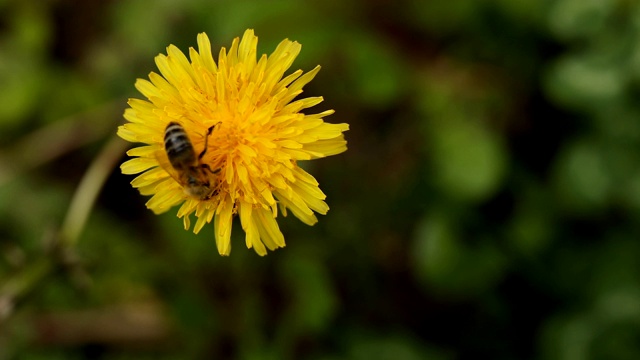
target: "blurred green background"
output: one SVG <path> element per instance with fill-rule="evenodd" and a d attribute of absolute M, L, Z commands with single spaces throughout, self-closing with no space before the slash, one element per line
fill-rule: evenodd
<path fill-rule="evenodd" d="M 316 360 L 519 359 L 640 359 L 640 3 L 633 0 L 356 0 L 263 1 L 149 0 L 0 0 L 0 359 L 312 359 Z M 248 28 L 256 29 L 260 53 L 270 53 L 284 37 L 300 42 L 304 49 L 292 68 L 308 71 L 320 63 L 322 70 L 304 93 L 326 99 L 312 111 L 337 110 L 327 121 L 350 123 L 348 152 L 304 165 L 319 181 L 332 210 L 311 228 L 291 216 L 279 220 L 288 246 L 262 258 L 246 248 L 239 224 L 235 224 L 231 257 L 219 257 L 210 225 L 197 236 L 185 231 L 173 211 L 157 217 L 144 207 L 145 201 L 115 167 L 109 176 L 75 245 L 62 255 L 50 242 L 60 232 L 83 175 L 115 133 L 128 97 L 140 97 L 132 83 L 156 70 L 153 58 L 171 43 L 185 51 L 196 44 L 196 33 L 206 31 L 217 50 Z"/>

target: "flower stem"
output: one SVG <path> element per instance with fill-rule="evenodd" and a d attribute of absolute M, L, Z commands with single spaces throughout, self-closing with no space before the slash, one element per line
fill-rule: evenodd
<path fill-rule="evenodd" d="M 67 248 L 75 245 L 81 232 L 85 225 L 91 210 L 101 189 L 116 163 L 119 160 L 127 146 L 125 142 L 114 135 L 108 142 L 92 163 L 82 179 L 74 195 L 60 231 L 60 248 Z"/>

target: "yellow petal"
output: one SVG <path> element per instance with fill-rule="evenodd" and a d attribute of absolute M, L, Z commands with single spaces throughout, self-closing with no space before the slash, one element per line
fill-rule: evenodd
<path fill-rule="evenodd" d="M 262 256 L 266 255 L 266 249 L 263 244 L 260 240 L 260 235 L 258 230 L 256 226 L 254 218 L 252 217 L 253 213 L 252 204 L 247 203 L 241 201 L 239 205 L 240 209 L 240 213 L 239 214 L 241 222 L 241 225 L 246 234 L 245 238 L 246 246 L 249 248 L 254 248 L 254 249 L 258 255 Z"/>
<path fill-rule="evenodd" d="M 251 74 L 256 64 L 256 57 L 258 38 L 254 34 L 254 29 L 249 29 L 245 31 L 240 44 L 238 51 L 238 61 L 244 64 L 246 68 L 246 73 Z"/>
<path fill-rule="evenodd" d="M 128 150 L 126 154 L 132 157 L 154 157 L 154 155 L 158 149 L 158 146 L 154 145 L 150 145 L 152 146 L 142 146 L 134 148 Z"/>
<path fill-rule="evenodd" d="M 197 41 L 199 53 L 201 57 L 203 63 L 206 68 L 213 73 L 217 72 L 217 67 L 214 60 L 212 55 L 210 41 L 206 33 L 199 33 L 197 37 Z"/>
<path fill-rule="evenodd" d="M 262 240 L 267 246 L 270 250 L 274 250 L 279 247 L 285 247 L 285 242 L 284 237 L 276 221 L 271 212 L 264 209 L 259 209 L 256 211 L 256 221 L 259 232 Z"/>
<path fill-rule="evenodd" d="M 161 168 L 157 167 L 146 171 L 131 181 L 131 185 L 135 188 L 145 187 L 151 185 L 168 178 L 167 173 Z"/>
<path fill-rule="evenodd" d="M 167 49 L 168 61 L 173 73 L 179 78 L 182 84 L 186 83 L 191 86 L 195 85 L 194 81 L 195 77 L 191 64 L 182 51 L 180 51 L 175 45 L 170 45 Z"/>
<path fill-rule="evenodd" d="M 150 158 L 134 158 L 123 163 L 120 167 L 123 174 L 136 174 L 159 165 L 156 159 Z"/>
<path fill-rule="evenodd" d="M 137 80 L 134 85 L 137 90 L 149 99 L 153 97 L 162 97 L 162 92 L 154 85 L 150 81 L 142 79 L 137 79 Z"/>
<path fill-rule="evenodd" d="M 293 190 L 301 199 L 307 206 L 316 212 L 324 215 L 328 212 L 329 208 L 327 204 L 322 200 L 326 197 L 318 187 L 302 182 L 296 182 L 291 184 Z"/>
<path fill-rule="evenodd" d="M 229 255 L 231 250 L 231 243 L 230 241 L 232 225 L 232 215 L 233 205 L 227 202 L 225 206 L 216 215 L 214 220 L 215 232 L 215 237 L 216 243 L 218 250 L 221 255 Z"/>
<path fill-rule="evenodd" d="M 309 144 L 305 144 L 304 149 L 316 153 L 323 154 L 322 158 L 323 157 L 335 155 L 339 154 L 347 150 L 346 142 L 342 137 L 338 139 L 324 140 L 318 141 L 314 143 Z M 316 158 L 321 157 L 317 156 Z"/>
<path fill-rule="evenodd" d="M 285 206 L 299 219 L 308 225 L 313 225 L 317 223 L 317 219 L 309 207 L 297 196 L 292 193 L 288 195 L 280 190 L 276 190 L 274 193 L 275 197 Z"/>

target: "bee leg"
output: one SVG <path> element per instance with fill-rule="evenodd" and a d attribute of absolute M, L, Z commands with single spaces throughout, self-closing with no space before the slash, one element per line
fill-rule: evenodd
<path fill-rule="evenodd" d="M 221 169 L 219 168 L 212 170 L 208 164 L 201 164 L 200 167 L 205 170 L 208 170 L 211 174 L 215 174 L 214 175 L 219 173 Z"/>
<path fill-rule="evenodd" d="M 200 153 L 198 156 L 198 160 L 201 160 L 202 158 L 205 154 L 207 150 L 208 146 L 208 141 L 209 137 L 212 133 L 214 129 L 217 125 L 221 124 L 221 122 L 219 122 L 213 125 L 208 128 L 207 133 L 205 137 L 205 141 L 204 148 Z"/>
<path fill-rule="evenodd" d="M 208 200 L 219 194 L 219 190 L 218 189 L 214 189 L 204 200 Z"/>

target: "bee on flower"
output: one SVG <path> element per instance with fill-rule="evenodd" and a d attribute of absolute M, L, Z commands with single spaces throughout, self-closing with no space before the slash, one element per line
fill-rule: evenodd
<path fill-rule="evenodd" d="M 335 111 L 330 110 L 315 114 L 306 114 L 301 111 L 321 103 L 322 97 L 295 99 L 320 70 L 319 66 L 304 75 L 301 69 L 284 76 L 301 49 L 300 43 L 283 40 L 271 55 L 257 58 L 257 38 L 252 30 L 247 30 L 241 39 L 234 39 L 228 53 L 223 46 L 215 63 L 207 35 L 202 33 L 197 36 L 198 51 L 190 47 L 188 59 L 176 46 L 167 47 L 167 55 L 161 54 L 155 58 L 160 74 L 151 71 L 148 80 L 138 79 L 135 86 L 148 100 L 130 99 L 124 117 L 128 122 L 118 128 L 118 135 L 127 141 L 145 144 L 126 153 L 133 158 L 120 165 L 123 174 L 140 174 L 130 183 L 143 194 L 152 196 L 145 206 L 158 214 L 180 204 L 177 215 L 183 219 L 185 229 L 191 229 L 190 215 L 197 217 L 193 230 L 197 234 L 204 225 L 213 221 L 217 247 L 220 255 L 229 255 L 231 248 L 230 238 L 233 218 L 237 214 L 246 236 L 246 245 L 261 255 L 286 245 L 276 219 L 280 210 L 285 216 L 288 210 L 306 224 L 313 225 L 318 221 L 314 213 L 326 214 L 329 208 L 315 178 L 300 167 L 297 162 L 339 154 L 347 150 L 343 132 L 349 129 L 348 124 L 329 124 L 322 119 Z"/>

